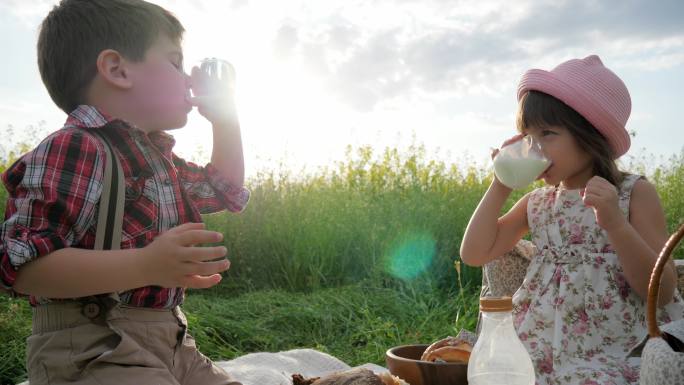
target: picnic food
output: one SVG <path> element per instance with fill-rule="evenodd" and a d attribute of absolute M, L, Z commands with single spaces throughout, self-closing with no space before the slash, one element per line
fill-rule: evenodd
<path fill-rule="evenodd" d="M 299 374 L 292 374 L 293 385 L 408 385 L 406 382 L 388 373 L 378 375 L 367 369 L 352 369 L 347 371 L 335 373 L 324 377 L 317 377 L 306 379 Z"/>
<path fill-rule="evenodd" d="M 433 362 L 453 362 L 468 363 L 471 351 L 472 351 L 472 345 L 464 339 L 449 336 L 428 346 L 422 355 L 421 360 Z"/>
<path fill-rule="evenodd" d="M 384 373 L 379 375 L 380 379 L 382 380 L 384 385 L 409 385 L 409 384 L 400 378 L 396 376 L 394 376 L 388 373 Z"/>

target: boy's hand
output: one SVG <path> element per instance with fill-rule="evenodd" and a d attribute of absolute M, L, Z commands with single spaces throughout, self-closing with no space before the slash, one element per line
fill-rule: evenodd
<path fill-rule="evenodd" d="M 621 226 L 627 222 L 619 207 L 618 200 L 617 188 L 605 179 L 598 176 L 593 176 L 588 182 L 583 192 L 581 192 L 585 205 L 592 207 L 595 213 L 597 223 L 603 229 L 609 232 Z"/>
<path fill-rule="evenodd" d="M 220 273 L 227 270 L 230 264 L 227 259 L 212 261 L 227 255 L 227 249 L 223 246 L 212 247 L 194 246 L 199 244 L 217 242 L 223 238 L 221 233 L 205 230 L 204 223 L 187 223 L 171 229 L 158 236 L 153 242 L 142 249 L 142 261 L 145 274 L 149 277 L 150 284 L 165 287 L 207 288 L 215 285 L 221 281 Z"/>
<path fill-rule="evenodd" d="M 196 66 L 192 68 L 191 75 L 192 92 L 194 96 L 189 101 L 198 108 L 198 112 L 213 124 L 218 124 L 236 121 L 237 117 L 235 102 L 235 72 L 233 67 L 230 63 L 220 60 L 217 64 L 217 71 L 213 71 L 210 75 Z"/>

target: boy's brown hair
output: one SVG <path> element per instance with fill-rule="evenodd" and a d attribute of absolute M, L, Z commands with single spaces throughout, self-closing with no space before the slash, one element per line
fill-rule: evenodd
<path fill-rule="evenodd" d="M 68 114 L 85 101 L 85 93 L 96 73 L 96 63 L 98 55 L 105 49 L 112 49 L 117 51 L 128 60 L 143 61 L 148 48 L 152 46 L 161 34 L 180 44 L 184 30 L 180 22 L 171 13 L 159 6 L 140 0 L 62 0 L 59 5 L 54 7 L 41 24 L 37 47 L 38 66 L 43 81 L 51 97 L 58 107 Z"/>
<path fill-rule="evenodd" d="M 581 148 L 589 154 L 593 161 L 593 168 L 594 174 L 604 178 L 618 188 L 625 175 L 618 168 L 614 160 L 612 148 L 606 139 L 593 125 L 577 112 L 558 99 L 545 93 L 537 91 L 528 91 L 520 100 L 516 120 L 517 130 L 523 133 L 531 126 L 541 127 L 550 126 L 558 126 L 565 127 L 573 136 Z"/>

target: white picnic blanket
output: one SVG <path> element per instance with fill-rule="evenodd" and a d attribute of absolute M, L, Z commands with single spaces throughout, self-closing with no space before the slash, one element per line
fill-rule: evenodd
<path fill-rule="evenodd" d="M 217 361 L 216 364 L 224 369 L 244 385 L 292 385 L 291 374 L 300 373 L 305 378 L 321 376 L 335 372 L 351 369 L 349 365 L 330 355 L 313 349 L 296 349 L 288 351 L 274 353 L 264 352 L 252 353 L 227 361 Z M 371 370 L 377 373 L 387 372 L 386 368 L 373 364 L 366 364 L 359 366 Z M 28 381 L 18 385 L 29 385 Z"/>
<path fill-rule="evenodd" d="M 351 369 L 349 365 L 330 355 L 311 349 L 297 349 L 278 353 L 269 353 L 261 352 L 248 354 L 229 361 L 216 362 L 217 364 L 245 385 L 261 385 L 265 384 L 282 385 L 292 385 L 292 374 L 299 373 L 305 378 L 321 376 L 335 372 Z M 372 364 L 366 364 L 361 366 L 378 373 L 388 371 L 384 367 Z"/>

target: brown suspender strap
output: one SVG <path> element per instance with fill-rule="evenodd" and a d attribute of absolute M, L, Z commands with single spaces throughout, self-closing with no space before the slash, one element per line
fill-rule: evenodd
<path fill-rule="evenodd" d="M 101 140 L 104 145 L 106 155 L 102 195 L 101 193 L 98 215 L 95 245 L 94 249 L 105 250 L 115 250 L 120 248 L 125 194 L 125 185 L 122 168 L 107 138 L 100 133 L 95 133 Z"/>
<path fill-rule="evenodd" d="M 116 250 L 120 249 L 122 234 L 122 227 L 125 197 L 125 185 L 122 167 L 109 141 L 104 134 L 92 130 L 88 132 L 95 134 L 101 141 L 104 145 L 105 153 L 106 154 L 102 193 L 100 199 L 97 223 L 95 244 L 94 249 L 99 250 Z M 116 301 L 121 302 L 118 293 L 112 293 L 108 296 Z"/>

